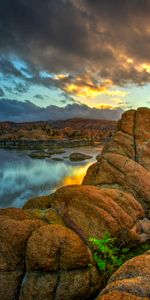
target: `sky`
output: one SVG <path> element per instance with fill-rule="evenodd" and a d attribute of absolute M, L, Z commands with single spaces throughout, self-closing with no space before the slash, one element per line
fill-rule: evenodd
<path fill-rule="evenodd" d="M 111 109 L 122 108 L 123 110 L 135 108 L 142 106 L 150 107 L 150 0 L 36 0 L 0 0 L 0 97 L 1 101 L 12 100 L 24 101 L 28 100 L 41 107 L 46 107 L 50 105 L 55 105 L 61 107 L 74 103 L 85 104 L 92 108 L 106 108 Z"/>

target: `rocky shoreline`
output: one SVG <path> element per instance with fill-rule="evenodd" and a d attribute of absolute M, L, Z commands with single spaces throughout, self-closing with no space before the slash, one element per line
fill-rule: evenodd
<path fill-rule="evenodd" d="M 37 149 L 58 148 L 62 147 L 66 148 L 70 147 L 72 148 L 76 147 L 87 146 L 100 145 L 101 143 L 85 140 L 87 139 L 75 140 L 58 140 L 54 139 L 54 140 L 45 141 L 41 140 L 16 140 L 14 141 L 0 140 L 0 148 L 11 149 L 25 149 L 29 150 L 31 149 L 35 150 Z"/>
<path fill-rule="evenodd" d="M 12 208 L 0 210 L 1 230 L 0 228 L 1 248 L 0 272 L 1 280 L 0 297 L 4 300 L 24 300 L 28 299 L 47 300 L 83 300 L 89 299 L 106 300 L 143 300 L 150 300 L 150 250 L 127 261 L 114 273 L 104 285 L 104 274 L 98 268 L 93 257 L 93 249 L 89 241 L 89 237 L 103 238 L 106 231 L 113 237 L 123 238 L 124 246 L 132 245 L 136 246 L 150 243 L 150 108 L 141 108 L 136 111 L 132 110 L 123 114 L 122 118 L 118 123 L 118 128 L 113 138 L 104 148 L 96 163 L 89 167 L 82 185 L 68 186 L 58 189 L 54 194 L 29 200 L 22 209 Z"/>
<path fill-rule="evenodd" d="M 0 122 L 0 147 L 12 149 L 41 149 L 59 147 L 74 147 L 89 146 L 107 142 L 113 134 L 116 129 L 116 121 L 96 120 L 75 118 L 62 121 L 48 122 L 28 122 L 24 123 L 4 122 Z"/>

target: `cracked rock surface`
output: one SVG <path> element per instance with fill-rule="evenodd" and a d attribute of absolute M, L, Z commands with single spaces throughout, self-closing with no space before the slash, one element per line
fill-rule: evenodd
<path fill-rule="evenodd" d="M 128 300 L 146 300 L 150 299 L 150 251 L 149 251 L 144 254 L 136 257 L 128 261 L 121 267 L 111 276 L 105 289 L 103 289 L 97 299 L 98 300 L 123 300 L 121 299 Z"/>
<path fill-rule="evenodd" d="M 57 224 L 55 215 L 55 220 L 56 224 L 54 224 L 54 220 L 49 217 L 49 223 L 36 218 L 29 211 L 24 211 L 20 209 L 10 208 L 0 210 L 0 250 L 1 254 L 0 263 L 0 299 L 6 300 L 23 299 L 51 300 L 56 299 L 68 300 L 75 299 L 87 299 L 95 293 L 101 286 L 101 277 L 93 261 L 92 254 L 90 250 L 77 234 L 70 229 L 61 224 Z M 47 217 L 47 210 L 42 212 L 42 219 L 45 212 Z"/>
<path fill-rule="evenodd" d="M 123 191 L 128 192 L 134 196 L 136 200 L 140 202 L 144 208 L 148 217 L 150 217 L 150 109 L 146 108 L 140 108 L 136 110 L 132 110 L 124 113 L 121 119 L 118 124 L 118 129 L 113 138 L 104 148 L 102 153 L 97 163 L 93 164 L 88 170 L 83 182 L 84 185 L 95 185 L 101 187 L 111 188 L 118 189 Z"/>

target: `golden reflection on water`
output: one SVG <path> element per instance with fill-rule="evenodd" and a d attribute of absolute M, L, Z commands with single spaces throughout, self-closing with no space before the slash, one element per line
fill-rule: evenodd
<path fill-rule="evenodd" d="M 77 168 L 73 170 L 72 171 L 69 175 L 70 176 L 66 176 L 62 182 L 60 183 L 59 187 L 62 186 L 66 185 L 70 185 L 81 184 L 88 168 L 92 163 L 93 165 L 93 162 L 88 163 L 82 166 L 75 167 Z"/>

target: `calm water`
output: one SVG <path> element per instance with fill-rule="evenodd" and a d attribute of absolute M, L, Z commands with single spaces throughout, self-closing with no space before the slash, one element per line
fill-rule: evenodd
<path fill-rule="evenodd" d="M 64 185 L 71 184 L 80 184 L 85 174 L 88 167 L 96 160 L 95 156 L 101 152 L 101 148 L 84 147 L 76 149 L 65 149 L 66 153 L 54 157 L 67 157 L 72 152 L 81 152 L 87 154 L 93 155 L 92 159 L 81 162 L 72 162 L 67 158 L 60 162 L 54 161 L 48 158 L 40 160 L 41 159 L 33 159 L 28 156 L 29 152 L 25 151 L 7 150 L 0 149 L 0 207 L 22 207 L 25 202 L 30 198 L 40 195 L 46 195 L 52 192 L 57 188 Z"/>

